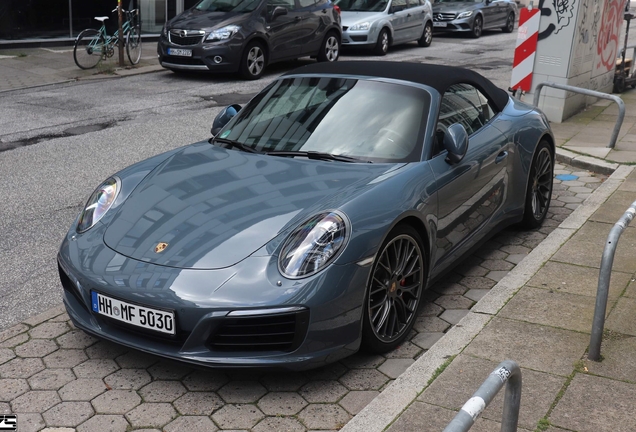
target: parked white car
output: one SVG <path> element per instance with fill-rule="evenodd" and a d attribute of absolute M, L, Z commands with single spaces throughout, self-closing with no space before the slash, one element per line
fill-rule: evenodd
<path fill-rule="evenodd" d="M 371 48 L 376 55 L 384 56 L 392 46 L 417 40 L 419 46 L 427 47 L 431 44 L 433 36 L 433 29 L 432 6 L 430 0 L 336 0 L 335 4 L 341 9 L 342 33 L 342 47 L 351 46 Z"/>

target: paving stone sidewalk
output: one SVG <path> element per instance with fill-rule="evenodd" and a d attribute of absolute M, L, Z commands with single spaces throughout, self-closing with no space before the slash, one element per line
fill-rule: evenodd
<path fill-rule="evenodd" d="M 302 373 L 265 373 L 254 371 L 218 371 L 194 369 L 93 338 L 74 328 L 63 309 L 58 307 L 0 333 L 0 413 L 18 413 L 19 432 L 35 431 L 63 427 L 79 431 L 123 431 L 135 429 L 208 431 L 223 430 L 280 431 L 336 430 L 341 428 L 462 318 L 477 301 L 518 263 L 595 190 L 608 177 L 557 164 L 553 200 L 545 225 L 538 230 L 526 232 L 511 228 L 492 239 L 426 294 L 427 302 L 408 341 L 396 350 L 383 356 L 359 354 L 324 368 Z"/>

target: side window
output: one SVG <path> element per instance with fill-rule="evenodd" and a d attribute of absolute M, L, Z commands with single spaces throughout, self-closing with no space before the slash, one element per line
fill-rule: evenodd
<path fill-rule="evenodd" d="M 407 8 L 411 8 L 418 7 L 420 5 L 418 0 L 408 0 Z"/>
<path fill-rule="evenodd" d="M 473 134 L 483 126 L 494 116 L 494 112 L 490 107 L 487 100 L 477 89 L 470 85 L 466 84 L 456 84 L 448 88 L 442 99 L 438 124 L 447 127 L 455 123 L 459 123 L 463 125 L 469 135 Z"/>
<path fill-rule="evenodd" d="M 267 9 L 270 14 L 276 7 L 280 6 L 285 8 L 289 10 L 291 10 L 295 9 L 295 1 L 293 0 L 267 0 Z"/>
<path fill-rule="evenodd" d="M 314 6 L 316 3 L 316 1 L 314 0 L 299 0 L 300 7 L 303 8 Z"/>
<path fill-rule="evenodd" d="M 391 7 L 393 12 L 398 12 L 406 9 L 407 0 L 394 0 L 392 1 L 392 5 Z"/>

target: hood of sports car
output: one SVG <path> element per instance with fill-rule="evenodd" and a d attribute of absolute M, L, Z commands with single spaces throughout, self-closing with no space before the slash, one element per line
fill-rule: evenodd
<path fill-rule="evenodd" d="M 174 155 L 159 166 L 140 183 L 123 204 L 118 207 L 103 237 L 107 246 L 125 256 L 155 264 L 181 268 L 204 269 L 216 269 L 231 266 L 249 256 L 283 231 L 294 227 L 319 211 L 338 208 L 364 189 L 374 187 L 377 178 L 388 171 L 396 169 L 398 165 L 330 162 L 253 154 L 215 147 L 208 144 L 195 144 Z"/>

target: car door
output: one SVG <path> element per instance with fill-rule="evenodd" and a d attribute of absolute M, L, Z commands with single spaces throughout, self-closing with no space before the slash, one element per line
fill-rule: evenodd
<path fill-rule="evenodd" d="M 497 2 L 492 0 L 483 0 L 483 4 L 481 10 L 484 16 L 483 28 L 491 28 L 496 27 L 497 23 L 499 6 Z"/>
<path fill-rule="evenodd" d="M 418 0 L 407 0 L 407 22 L 408 27 L 407 31 L 408 37 L 407 35 L 408 40 L 416 40 L 420 38 L 424 30 L 424 7 L 423 3 Z"/>
<path fill-rule="evenodd" d="M 299 57 L 301 52 L 302 39 L 303 35 L 303 14 L 297 6 L 295 0 L 267 0 L 266 19 L 267 23 L 266 30 L 269 37 L 270 51 L 270 61 L 274 61 L 282 59 Z M 276 7 L 282 7 L 287 10 L 287 14 L 274 17 L 271 15 Z"/>
<path fill-rule="evenodd" d="M 493 24 L 493 25 L 497 27 L 502 27 L 505 25 L 507 16 L 508 4 L 507 0 L 493 0 L 493 3 L 497 5 L 495 18 Z"/>
<path fill-rule="evenodd" d="M 407 0 L 392 0 L 389 10 L 389 20 L 393 29 L 393 43 L 395 44 L 403 42 L 408 40 L 408 23 Z"/>
<path fill-rule="evenodd" d="M 439 148 L 439 152 L 430 160 L 431 167 L 436 179 L 438 195 L 438 224 L 437 228 L 435 266 L 441 271 L 475 244 L 490 229 L 489 222 L 503 206 L 508 184 L 508 166 L 509 160 L 507 139 L 490 121 L 495 115 L 486 98 L 473 86 L 466 84 L 457 84 L 449 88 L 445 93 L 441 103 L 437 135 L 438 143 L 443 141 L 443 132 L 452 124 L 459 123 L 464 127 L 469 135 L 469 141 L 467 153 L 459 163 L 451 164 L 446 161 L 446 150 Z"/>
<path fill-rule="evenodd" d="M 318 0 L 298 0 L 299 4 L 299 12 L 302 17 L 302 32 L 300 48 L 301 48 L 301 56 L 304 55 L 315 54 L 320 48 L 323 33 L 319 31 L 322 25 L 324 28 L 323 17 L 327 12 L 327 8 L 318 8 Z"/>

